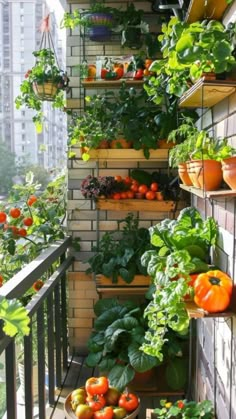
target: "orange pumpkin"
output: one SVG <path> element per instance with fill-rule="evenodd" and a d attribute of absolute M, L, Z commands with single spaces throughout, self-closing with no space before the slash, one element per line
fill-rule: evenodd
<path fill-rule="evenodd" d="M 233 282 L 231 278 L 225 273 L 219 270 L 207 271 L 209 272 L 199 274 L 194 284 L 194 294 L 195 292 L 194 300 L 197 305 L 210 313 L 221 312 L 225 310 L 229 306 L 232 293 L 233 286 Z"/>

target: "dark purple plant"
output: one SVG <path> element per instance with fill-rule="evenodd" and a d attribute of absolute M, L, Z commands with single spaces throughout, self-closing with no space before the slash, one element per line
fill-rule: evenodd
<path fill-rule="evenodd" d="M 90 175 L 88 175 L 82 182 L 80 188 L 81 192 L 85 198 L 91 198 L 95 199 L 101 196 L 108 197 L 112 195 L 113 193 L 118 191 L 124 189 L 124 185 L 120 183 L 119 183 L 111 176 L 104 176 L 94 177 Z"/>

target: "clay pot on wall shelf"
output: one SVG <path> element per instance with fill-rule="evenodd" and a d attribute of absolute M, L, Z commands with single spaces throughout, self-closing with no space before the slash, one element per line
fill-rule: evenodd
<path fill-rule="evenodd" d="M 167 139 L 161 139 L 159 140 L 158 141 L 158 148 L 163 149 L 170 149 L 174 147 L 175 145 L 175 143 L 171 141 L 168 142 Z"/>
<path fill-rule="evenodd" d="M 232 157 L 222 160 L 222 164 L 223 178 L 226 184 L 233 190 L 235 190 L 236 188 L 236 156 Z"/>
<path fill-rule="evenodd" d="M 122 138 L 118 139 L 116 139 L 111 141 L 111 148 L 114 149 L 128 149 L 132 148 L 132 142 Z"/>
<path fill-rule="evenodd" d="M 193 160 L 191 161 L 186 162 L 187 168 L 187 172 L 191 181 L 193 186 L 197 188 L 200 188 L 200 184 L 198 180 L 197 176 L 195 172 L 195 161 Z"/>
<path fill-rule="evenodd" d="M 206 191 L 210 191 L 217 190 L 220 188 L 223 178 L 223 174 L 221 164 L 222 163 L 214 160 L 196 160 L 194 163 L 194 170 L 196 178 L 200 185 L 200 188 L 205 190 Z"/>
<path fill-rule="evenodd" d="M 188 186 L 192 186 L 193 184 L 189 176 L 187 169 L 187 165 L 186 163 L 182 163 L 178 165 L 178 173 L 179 177 L 184 185 Z"/>

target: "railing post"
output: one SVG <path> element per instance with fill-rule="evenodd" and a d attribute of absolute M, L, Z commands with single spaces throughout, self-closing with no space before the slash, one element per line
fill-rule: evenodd
<path fill-rule="evenodd" d="M 45 346 L 44 323 L 44 306 L 43 304 L 38 308 L 37 315 L 37 335 L 38 343 L 37 341 L 38 359 L 38 384 L 39 406 L 39 418 L 41 419 L 45 419 L 46 417 L 45 406 L 46 408 L 45 386 Z"/>
<path fill-rule="evenodd" d="M 63 274 L 61 281 L 61 309 L 62 329 L 62 341 L 63 361 L 63 369 L 66 370 L 68 365 L 68 350 L 67 329 L 67 308 L 66 287 L 66 274 Z M 61 265 L 64 262 L 65 258 L 65 253 L 61 256 L 60 261 Z"/>
<path fill-rule="evenodd" d="M 6 383 L 7 405 L 7 419 L 15 419 L 17 418 L 16 397 L 16 375 L 15 352 L 15 342 L 12 340 L 8 345 L 5 351 L 6 376 Z"/>
<path fill-rule="evenodd" d="M 24 380 L 25 414 L 25 419 L 32 419 L 33 415 L 33 380 L 32 373 L 33 369 L 32 352 L 32 320 L 30 326 L 31 327 L 31 331 L 29 336 L 24 337 Z"/>
<path fill-rule="evenodd" d="M 49 405 L 53 405 L 55 401 L 54 394 L 55 383 L 54 364 L 54 355 L 55 351 L 54 346 L 54 318 L 53 301 L 53 297 L 51 293 L 48 297 L 47 302 L 47 334 L 48 346 L 47 344 L 48 350 L 48 389 Z"/>
<path fill-rule="evenodd" d="M 55 318 L 55 334 L 56 354 L 56 387 L 61 388 L 62 379 L 61 356 L 61 317 L 60 296 L 60 289 L 58 284 L 55 288 L 54 293 Z"/>

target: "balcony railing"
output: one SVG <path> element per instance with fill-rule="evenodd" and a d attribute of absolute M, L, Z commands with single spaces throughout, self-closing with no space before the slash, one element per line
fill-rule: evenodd
<path fill-rule="evenodd" d="M 66 272 L 72 262 L 72 257 L 66 255 L 70 242 L 70 237 L 61 241 L 53 244 L 19 272 L 0 289 L 0 295 L 10 299 L 15 298 L 20 299 L 40 277 L 47 275 L 47 279 L 42 287 L 26 306 L 31 320 L 30 326 L 31 330 L 30 335 L 21 339 L 24 352 L 24 398 L 19 416 L 18 393 L 18 380 L 17 365 L 18 337 L 10 338 L 0 331 L 0 356 L 5 353 L 5 376 L 5 380 L 6 408 L 1 407 L 4 418 L 14 419 L 21 416 L 27 419 L 32 419 L 34 415 L 33 374 L 33 355 L 36 351 L 36 362 L 38 366 L 37 380 L 38 384 L 38 418 L 46 419 L 46 404 L 53 406 L 55 402 L 55 388 L 62 388 L 63 371 L 67 369 L 68 355 L 67 326 L 67 315 L 66 302 L 67 298 L 66 283 Z M 45 389 L 46 371 L 47 373 L 47 395 Z"/>

